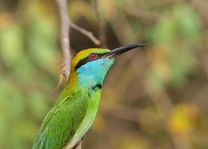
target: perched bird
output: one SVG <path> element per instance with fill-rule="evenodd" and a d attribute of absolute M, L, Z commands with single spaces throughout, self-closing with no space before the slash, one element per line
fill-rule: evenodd
<path fill-rule="evenodd" d="M 142 44 L 132 44 L 120 47 L 112 50 L 99 48 L 93 48 L 80 51 L 72 60 L 71 69 L 70 75 L 65 87 L 59 96 L 53 108 L 49 111 L 44 120 L 41 127 L 38 135 L 33 145 L 32 149 L 50 149 L 73 148 L 79 143 L 86 133 L 92 124 L 95 119 L 99 104 L 101 92 L 101 88 L 106 74 L 110 68 L 113 63 L 116 56 L 135 48 L 144 46 Z"/>

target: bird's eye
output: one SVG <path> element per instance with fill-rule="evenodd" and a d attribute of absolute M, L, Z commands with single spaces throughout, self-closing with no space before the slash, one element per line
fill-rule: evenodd
<path fill-rule="evenodd" d="M 87 57 L 92 60 L 93 60 L 97 59 L 97 55 L 98 54 L 92 53 Z"/>

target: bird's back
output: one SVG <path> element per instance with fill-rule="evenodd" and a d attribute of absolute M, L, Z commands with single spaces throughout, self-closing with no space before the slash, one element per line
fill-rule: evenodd
<path fill-rule="evenodd" d="M 87 109 L 88 105 L 89 97 L 86 93 L 86 91 L 82 89 L 76 89 L 63 99 L 60 99 L 49 112 L 46 116 L 41 127 L 39 134 L 33 146 L 33 149 L 60 149 L 69 141 L 70 141 L 75 134 L 85 116 Z"/>

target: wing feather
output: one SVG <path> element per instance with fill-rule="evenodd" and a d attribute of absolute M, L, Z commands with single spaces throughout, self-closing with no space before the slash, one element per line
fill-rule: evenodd
<path fill-rule="evenodd" d="M 66 143 L 70 141 L 70 140 L 73 136 L 84 118 L 85 114 L 87 110 L 88 98 L 87 94 L 83 94 L 85 93 L 79 91 L 72 94 L 68 97 L 63 100 L 60 101 L 56 104 L 54 106 L 48 113 L 45 118 L 42 125 L 38 136 L 33 146 L 33 149 L 61 149 Z"/>

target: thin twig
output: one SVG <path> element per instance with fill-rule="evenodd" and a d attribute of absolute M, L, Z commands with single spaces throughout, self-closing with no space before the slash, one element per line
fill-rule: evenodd
<path fill-rule="evenodd" d="M 70 35 L 69 37 L 71 22 L 70 24 L 70 20 L 68 16 L 67 5 L 67 0 L 56 0 L 58 7 L 59 12 L 60 14 L 61 30 L 61 44 L 63 56 L 64 66 L 65 67 L 64 70 L 64 74 L 66 78 L 67 79 L 68 79 L 70 71 L 70 62 L 71 58 L 70 49 Z"/>
<path fill-rule="evenodd" d="M 59 14 L 60 12 L 61 29 L 61 44 L 63 56 L 64 65 L 65 69 L 64 74 L 66 78 L 67 79 L 68 79 L 70 71 L 70 62 L 71 58 L 70 49 L 70 36 L 69 36 L 71 24 L 70 19 L 68 15 L 67 6 L 67 0 L 56 0 L 58 6 Z M 81 141 L 79 147 L 80 148 L 75 147 L 78 149 L 81 149 Z"/>
<path fill-rule="evenodd" d="M 70 49 L 70 38 L 69 34 L 70 32 L 70 27 L 78 31 L 87 37 L 97 45 L 101 44 L 100 43 L 100 42 L 92 33 L 77 25 L 71 22 L 69 16 L 68 17 L 67 4 L 67 0 L 56 0 L 58 6 L 59 14 L 60 12 L 61 30 L 61 44 L 63 56 L 64 65 L 65 69 L 64 74 L 66 78 L 67 79 L 68 79 L 70 71 L 70 62 L 71 58 Z M 82 141 L 80 141 L 78 145 L 78 146 L 75 147 L 75 149 L 81 149 L 82 147 Z M 68 148 L 66 145 L 66 149 Z"/>
<path fill-rule="evenodd" d="M 96 45 L 100 45 L 100 41 L 94 36 L 92 32 L 88 31 L 85 29 L 71 22 L 71 27 L 81 33 L 87 37 Z"/>

